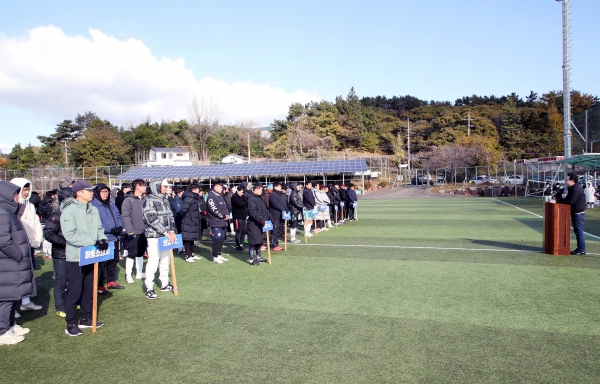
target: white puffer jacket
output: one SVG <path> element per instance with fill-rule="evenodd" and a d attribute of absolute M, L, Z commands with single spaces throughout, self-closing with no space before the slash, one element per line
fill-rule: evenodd
<path fill-rule="evenodd" d="M 23 178 L 15 178 L 9 181 L 21 188 L 19 195 L 19 203 L 24 205 L 24 211 L 20 218 L 20 220 L 27 234 L 29 241 L 29 243 L 32 248 L 36 248 L 40 247 L 43 241 L 43 232 L 39 217 L 36 213 L 34 205 L 29 202 L 29 199 L 33 190 L 33 185 L 30 180 Z M 23 199 L 22 190 L 23 186 L 30 183 L 30 191 L 28 197 Z"/>

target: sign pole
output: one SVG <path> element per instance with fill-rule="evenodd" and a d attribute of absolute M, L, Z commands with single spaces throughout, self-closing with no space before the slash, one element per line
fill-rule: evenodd
<path fill-rule="evenodd" d="M 318 236 L 317 225 L 316 215 L 315 217 L 314 215 L 313 220 L 313 224 L 315 235 L 316 236 Z"/>
<path fill-rule="evenodd" d="M 335 210 L 335 225 L 337 228 L 338 224 L 338 210 Z"/>
<path fill-rule="evenodd" d="M 286 219 L 284 222 L 284 251 L 287 251 L 287 224 L 288 220 Z"/>
<path fill-rule="evenodd" d="M 170 262 L 171 270 L 173 281 L 173 291 L 175 296 L 178 296 L 178 287 L 176 279 L 176 275 L 175 266 L 174 262 L 173 249 L 170 249 Z"/>
<path fill-rule="evenodd" d="M 97 317 L 98 287 L 98 263 L 94 263 L 94 270 L 93 287 L 93 291 L 92 314 L 92 333 L 96 333 L 97 327 Z"/>
<path fill-rule="evenodd" d="M 268 256 L 268 264 L 271 264 L 271 256 L 270 243 L 270 239 L 269 232 L 271 231 L 266 231 L 267 246 Z"/>
<path fill-rule="evenodd" d="M 341 206 L 341 220 L 343 224 L 344 222 L 344 206 Z"/>

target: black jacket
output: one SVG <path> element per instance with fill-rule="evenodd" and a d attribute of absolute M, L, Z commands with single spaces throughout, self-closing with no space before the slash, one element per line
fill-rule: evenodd
<path fill-rule="evenodd" d="M 340 201 L 341 201 L 340 190 L 334 187 L 329 191 L 332 193 L 333 197 L 333 199 L 330 199 L 332 203 L 332 205 L 339 205 Z"/>
<path fill-rule="evenodd" d="M 39 208 L 39 213 L 41 216 L 41 223 L 44 224 L 50 217 L 52 215 L 53 209 L 52 207 L 54 199 L 49 197 L 44 197 L 41 202 Z"/>
<path fill-rule="evenodd" d="M 248 201 L 248 220 L 247 224 L 248 238 L 248 243 L 252 245 L 261 244 L 264 242 L 265 237 L 265 233 L 262 232 L 262 228 L 264 224 L 269 218 L 269 213 L 262 197 L 252 193 Z"/>
<path fill-rule="evenodd" d="M 47 222 L 43 230 L 44 238 L 52 244 L 52 259 L 66 259 L 65 251 L 66 245 L 66 241 L 62 233 L 60 222 L 60 218 L 62 213 L 60 210 L 56 210 L 51 216 Z"/>
<path fill-rule="evenodd" d="M 307 210 L 311 210 L 314 208 L 315 204 L 315 200 L 312 188 L 310 191 L 308 188 L 305 188 L 303 192 L 303 198 L 304 206 Z"/>
<path fill-rule="evenodd" d="M 120 189 L 117 193 L 116 197 L 114 202 L 120 214 L 122 214 L 121 208 L 124 200 L 125 199 L 125 195 Z"/>
<path fill-rule="evenodd" d="M 246 220 L 248 213 L 247 209 L 248 205 L 248 198 L 245 194 L 240 197 L 237 193 L 234 193 L 231 198 L 232 208 L 232 218 L 239 220 Z"/>
<path fill-rule="evenodd" d="M 340 200 L 344 202 L 348 201 L 347 194 L 347 190 L 345 189 L 340 188 L 339 192 L 340 196 Z"/>
<path fill-rule="evenodd" d="M 205 210 L 205 203 L 203 198 L 199 194 L 189 191 L 185 191 L 182 196 L 183 203 L 179 212 L 178 216 L 181 220 L 181 232 L 183 240 L 201 240 L 202 234 L 202 223 L 203 213 Z"/>
<path fill-rule="evenodd" d="M 18 211 L 19 204 L 13 201 L 13 195 L 19 190 L 18 186 L 9 182 L 0 182 L 0 301 L 15 301 L 20 300 L 25 297 L 31 297 L 36 295 L 36 291 L 33 267 L 30 255 L 30 246 L 26 232 L 16 215 Z"/>
<path fill-rule="evenodd" d="M 220 228 L 227 227 L 228 224 L 225 218 L 229 213 L 225 199 L 223 195 L 211 190 L 208 195 L 207 204 L 207 220 L 209 228 Z"/>
<path fill-rule="evenodd" d="M 274 190 L 270 195 L 270 200 L 269 210 L 272 218 L 275 220 L 282 221 L 282 212 L 287 210 L 287 197 L 284 193 L 280 191 Z"/>
<path fill-rule="evenodd" d="M 585 194 L 581 186 L 577 182 L 575 184 L 567 188 L 567 196 L 563 199 L 559 199 L 558 203 L 571 205 L 571 214 L 585 212 L 586 206 L 586 199 Z"/>
<path fill-rule="evenodd" d="M 291 192 L 289 198 L 288 205 L 290 209 L 292 214 L 295 215 L 302 214 L 304 206 L 303 200 L 298 191 L 294 188 Z"/>

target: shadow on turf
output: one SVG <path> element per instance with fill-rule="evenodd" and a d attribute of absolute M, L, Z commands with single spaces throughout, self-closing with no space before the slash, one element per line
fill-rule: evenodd
<path fill-rule="evenodd" d="M 532 252 L 542 252 L 542 247 L 537 247 L 521 244 L 495 241 L 487 240 L 483 240 L 467 239 L 463 238 L 462 240 L 468 241 L 474 244 L 482 245 L 490 247 L 519 250 L 523 251 Z"/>

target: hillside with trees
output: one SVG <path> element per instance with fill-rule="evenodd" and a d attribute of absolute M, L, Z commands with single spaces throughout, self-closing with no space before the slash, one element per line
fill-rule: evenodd
<path fill-rule="evenodd" d="M 410 124 L 410 143 L 413 160 L 418 164 L 439 168 L 457 166 L 490 165 L 504 161 L 560 154 L 562 150 L 562 92 L 551 91 L 540 96 L 533 91 L 523 99 L 515 93 L 504 96 L 466 96 L 453 101 L 425 101 L 409 95 L 388 97 L 382 96 L 360 98 L 352 88 L 346 97 L 338 96 L 333 102 L 324 100 L 290 105 L 286 118 L 270 123 L 271 137 L 266 139 L 253 121 L 245 121 L 230 125 L 220 124 L 212 106 L 194 101 L 190 105 L 190 120 L 152 122 L 148 120 L 136 125 L 118 127 L 91 112 L 79 113 L 74 119 L 60 121 L 49 136 L 38 136 L 41 146 L 16 144 L 0 164 L 2 168 L 23 170 L 35 167 L 93 166 L 122 165 L 132 164 L 152 147 L 187 147 L 202 161 L 217 161 L 228 154 L 247 155 L 249 143 L 252 156 L 295 159 L 365 154 L 392 155 L 397 163 L 405 162 Z M 599 104 L 599 97 L 576 91 L 571 94 L 574 115 Z"/>

